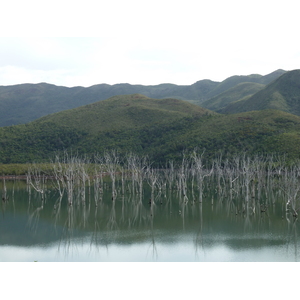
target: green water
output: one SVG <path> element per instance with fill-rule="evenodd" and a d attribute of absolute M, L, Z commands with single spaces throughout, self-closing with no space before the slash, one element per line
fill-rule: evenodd
<path fill-rule="evenodd" d="M 24 181 L 6 181 L 7 199 L 1 202 L 0 235 L 0 261 L 150 261 L 274 261 L 299 261 L 298 219 L 287 213 L 279 192 L 272 191 L 272 196 L 265 192 L 258 199 L 252 198 L 246 201 L 241 193 L 229 198 L 230 193 L 225 191 L 220 192 L 213 186 L 206 186 L 201 203 L 198 195 L 190 191 L 185 199 L 177 190 L 166 190 L 162 192 L 155 192 L 153 204 L 149 204 L 151 193 L 150 189 L 145 187 L 142 195 L 126 192 L 123 196 L 120 190 L 114 202 L 109 186 L 103 191 L 103 195 L 95 200 L 93 188 L 86 188 L 84 202 L 81 198 L 73 202 L 73 206 L 69 206 L 66 195 L 61 199 L 50 185 L 43 198 L 40 193 L 27 187 Z M 268 203 L 263 210 L 262 203 Z"/>

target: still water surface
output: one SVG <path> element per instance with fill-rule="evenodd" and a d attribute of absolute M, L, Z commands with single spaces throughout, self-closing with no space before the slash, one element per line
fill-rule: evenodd
<path fill-rule="evenodd" d="M 242 209 L 232 201 L 218 197 L 215 190 L 205 192 L 202 203 L 190 195 L 184 202 L 175 190 L 157 196 L 153 204 L 149 205 L 150 192 L 146 189 L 143 195 L 120 195 L 113 201 L 109 190 L 104 191 L 102 199 L 96 202 L 92 191 L 86 191 L 85 201 L 69 206 L 64 198 L 60 201 L 54 192 L 50 188 L 44 200 L 39 193 L 27 187 L 25 181 L 6 181 L 8 201 L 1 201 L 0 235 L 0 262 L 37 261 L 84 261 L 141 262 L 152 261 L 173 262 L 200 261 L 222 262 L 245 261 L 256 262 L 299 261 L 298 219 L 285 215 L 282 204 L 279 200 L 262 212 L 258 202 L 256 209 L 246 206 Z"/>

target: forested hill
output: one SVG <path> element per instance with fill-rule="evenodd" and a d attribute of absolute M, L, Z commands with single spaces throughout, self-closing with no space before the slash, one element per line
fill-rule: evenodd
<path fill-rule="evenodd" d="M 205 150 L 206 155 L 213 157 L 221 152 L 224 157 L 245 151 L 250 154 L 285 154 L 288 159 L 299 159 L 300 150 L 300 117 L 284 112 L 276 110 L 266 110 L 227 115 L 218 114 L 181 100 L 173 99 L 152 99 L 142 95 L 136 94 L 115 97 L 85 106 L 47 116 L 27 124 L 0 128 L 0 163 L 18 163 L 47 161 L 56 154 L 66 151 L 83 155 L 91 155 L 113 149 L 123 153 L 133 152 L 142 155 L 147 155 L 155 162 L 162 163 L 169 159 L 176 159 L 180 157 L 183 151 L 192 151 L 195 147 Z"/>
<path fill-rule="evenodd" d="M 117 95 L 142 94 L 148 97 L 157 99 L 172 98 L 186 100 L 201 106 L 203 102 L 243 82 L 248 82 L 262 84 L 267 84 L 286 72 L 282 70 L 278 70 L 267 75 L 232 76 L 221 82 L 217 82 L 209 80 L 201 80 L 191 85 L 186 85 L 164 84 L 149 86 L 125 84 L 118 84 L 114 85 L 102 84 L 92 86 L 87 88 L 81 87 L 76 87 L 70 88 L 43 83 L 37 84 L 24 84 L 8 86 L 0 86 L 0 126 L 7 126 L 27 123 L 49 114 L 78 107 L 96 102 Z"/>
<path fill-rule="evenodd" d="M 127 129 L 136 128 L 156 124 L 160 125 L 170 123 L 188 117 L 198 117 L 210 115 L 216 115 L 216 113 L 182 100 L 169 98 L 163 99 L 154 99 L 138 94 L 115 96 L 108 99 L 84 106 L 45 116 L 33 122 L 36 126 L 48 123 L 69 127 L 76 130 L 88 132 L 90 134 L 96 134 L 99 132 L 110 132 Z"/>

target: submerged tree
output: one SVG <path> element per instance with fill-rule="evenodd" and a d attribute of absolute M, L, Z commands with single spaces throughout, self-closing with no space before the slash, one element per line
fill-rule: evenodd
<path fill-rule="evenodd" d="M 221 153 L 213 158 L 205 158 L 205 152 L 194 149 L 191 153 L 183 152 L 181 162 L 168 161 L 161 169 L 154 168 L 147 156 L 140 156 L 130 153 L 122 157 L 116 151 L 106 152 L 102 155 L 96 154 L 93 160 L 65 153 L 61 156 L 57 155 L 51 163 L 52 172 L 43 170 L 41 165 L 31 164 L 27 174 L 27 182 L 29 187 L 41 195 L 44 200 L 47 187 L 46 180 L 50 178 L 53 186 L 59 196 L 58 201 L 61 202 L 65 194 L 69 205 L 75 203 L 85 205 L 87 192 L 90 196 L 92 190 L 96 207 L 102 201 L 104 191 L 110 187 L 111 199 L 115 202 L 120 195 L 123 202 L 130 199 L 137 200 L 140 206 L 144 203 L 150 204 L 152 216 L 154 212 L 155 203 L 163 204 L 163 200 L 172 194 L 175 187 L 179 196 L 180 205 L 193 205 L 198 194 L 198 202 L 209 201 L 213 204 L 216 198 L 220 204 L 225 202 L 228 209 L 233 211 L 237 214 L 242 213 L 249 217 L 248 213 L 267 212 L 268 206 L 273 205 L 278 198 L 283 199 L 285 211 L 297 218 L 300 206 L 299 201 L 300 184 L 299 180 L 300 172 L 300 162 L 288 167 L 284 159 L 269 155 L 268 156 L 258 155 L 250 156 L 245 153 L 233 155 L 229 158 L 223 159 Z M 144 199 L 146 186 L 150 187 L 150 198 Z M 215 194 L 210 193 L 210 200 L 206 196 L 206 190 L 213 190 Z M 6 189 L 4 188 L 2 197 L 5 197 Z M 109 182 L 104 180 L 105 175 L 109 178 Z M 124 193 L 132 195 L 126 198 Z M 184 213 L 185 208 L 181 208 L 181 213 Z M 171 203 L 171 197 L 169 197 L 168 203 Z"/>

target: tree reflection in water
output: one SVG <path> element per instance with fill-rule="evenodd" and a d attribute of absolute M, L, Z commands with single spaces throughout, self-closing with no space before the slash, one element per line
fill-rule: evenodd
<path fill-rule="evenodd" d="M 2 216 L 4 221 L 7 210 L 21 212 L 27 211 L 29 229 L 46 241 L 47 237 L 41 234 L 41 221 L 53 227 L 56 234 L 55 240 L 59 239 L 59 249 L 63 248 L 66 253 L 81 243 L 88 241 L 90 247 L 106 247 L 108 251 L 111 245 L 131 245 L 148 243 L 151 250 L 151 260 L 159 259 L 162 245 L 170 245 L 175 241 L 189 239 L 193 241 L 195 255 L 200 258 L 203 251 L 220 244 L 236 249 L 261 247 L 284 244 L 288 252 L 293 245 L 295 261 L 298 256 L 298 243 L 297 234 L 300 186 L 299 182 L 300 164 L 287 167 L 274 157 L 247 157 L 243 155 L 224 160 L 220 157 L 207 161 L 202 154 L 193 153 L 190 155 L 184 154 L 181 163 L 168 162 L 168 169 L 153 168 L 147 159 L 131 154 L 125 159 L 118 159 L 115 152 L 113 155 L 106 154 L 105 158 L 97 157 L 97 164 L 90 164 L 89 160 L 71 157 L 57 158 L 53 164 L 53 174 L 46 177 L 41 169 L 35 170 L 33 165 L 22 188 L 16 191 L 16 182 L 3 181 L 2 193 L 7 200 L 10 196 L 14 201 L 2 201 Z M 107 178 L 106 166 L 110 165 Z"/>

